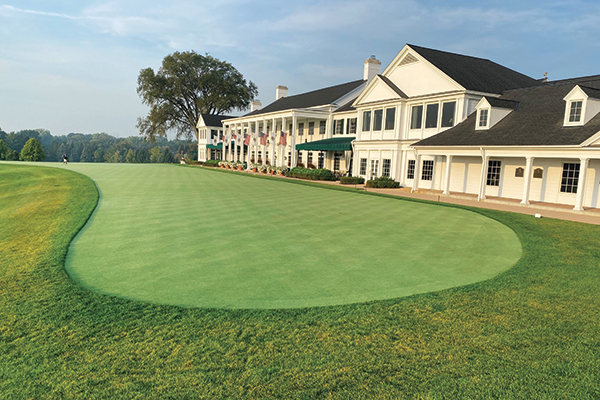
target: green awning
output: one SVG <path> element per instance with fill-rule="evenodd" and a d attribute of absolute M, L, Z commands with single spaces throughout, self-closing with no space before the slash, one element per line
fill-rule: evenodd
<path fill-rule="evenodd" d="M 335 137 L 333 138 L 321 140 L 298 144 L 296 146 L 296 150 L 304 150 L 327 151 L 333 151 L 337 150 L 342 151 L 348 151 L 353 149 L 351 143 L 356 137 Z"/>
<path fill-rule="evenodd" d="M 215 149 L 222 150 L 223 148 L 222 142 L 217 145 L 210 144 L 206 144 L 206 148 L 209 149 Z M 235 146 L 235 142 L 233 140 L 231 143 L 231 146 Z M 244 149 L 247 149 L 247 147 L 248 146 L 244 145 Z M 239 149 L 242 146 L 238 146 Z"/>

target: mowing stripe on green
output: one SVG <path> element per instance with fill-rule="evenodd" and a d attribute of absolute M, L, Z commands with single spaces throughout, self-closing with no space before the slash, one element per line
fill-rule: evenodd
<path fill-rule="evenodd" d="M 209 170 L 167 165 L 95 164 L 69 164 L 67 168 L 86 174 L 96 181 L 101 193 L 99 207 L 87 226 L 72 243 L 67 259 L 67 270 L 75 281 L 87 288 L 109 294 L 151 302 L 189 306 L 224 308 L 291 308 L 342 304 L 398 297 L 459 286 L 487 279 L 511 267 L 521 256 L 520 242 L 510 229 L 498 222 L 466 210 L 312 187 Z"/>

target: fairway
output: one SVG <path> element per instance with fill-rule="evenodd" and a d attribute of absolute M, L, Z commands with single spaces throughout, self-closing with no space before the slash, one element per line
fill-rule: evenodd
<path fill-rule="evenodd" d="M 509 228 L 493 220 L 466 210 L 294 184 L 272 179 L 258 179 L 245 175 L 171 165 L 71 164 L 66 167 L 90 176 L 98 185 L 101 195 L 98 210 L 72 244 L 66 262 L 67 272 L 80 285 L 99 292 L 156 303 L 215 308 L 289 308 L 343 304 L 398 297 L 459 286 L 487 279 L 511 267 L 521 256 L 520 242 Z"/>

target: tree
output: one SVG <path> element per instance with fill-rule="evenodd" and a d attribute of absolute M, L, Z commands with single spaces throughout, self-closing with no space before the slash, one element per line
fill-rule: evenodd
<path fill-rule="evenodd" d="M 23 147 L 20 154 L 20 159 L 23 161 L 42 161 L 46 158 L 46 154 L 40 142 L 36 138 L 32 138 L 27 141 Z"/>
<path fill-rule="evenodd" d="M 133 149 L 129 149 L 126 155 L 125 160 L 126 163 L 134 163 L 136 162 L 136 158 L 135 153 Z"/>
<path fill-rule="evenodd" d="M 153 147 L 150 151 L 150 156 L 149 161 L 152 163 L 157 163 L 160 161 L 161 153 L 160 149 L 157 145 L 156 147 Z"/>
<path fill-rule="evenodd" d="M 80 161 L 83 162 L 93 162 L 93 154 L 92 150 L 90 146 L 86 144 L 83 148 L 80 157 Z"/>
<path fill-rule="evenodd" d="M 166 137 L 167 130 L 175 129 L 178 137 L 184 136 L 190 138 L 192 133 L 198 138 L 198 130 L 196 126 L 201 113 L 222 114 L 238 109 L 246 109 L 258 93 L 256 85 L 245 80 L 240 72 L 227 62 L 221 61 L 207 54 L 204 56 L 189 50 L 189 52 L 176 52 L 165 57 L 157 74 L 151 67 L 141 70 L 139 75 L 137 92 L 144 104 L 150 107 L 148 116 L 138 119 L 137 126 L 141 135 L 153 142 L 156 137 Z"/>
<path fill-rule="evenodd" d="M 1 138 L 0 141 L 0 160 L 6 160 L 6 157 L 9 150 L 11 150 Z"/>

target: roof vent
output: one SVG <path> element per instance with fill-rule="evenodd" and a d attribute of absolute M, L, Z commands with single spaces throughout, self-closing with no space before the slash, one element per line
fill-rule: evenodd
<path fill-rule="evenodd" d="M 418 59 L 414 56 L 412 54 L 408 53 L 400 62 L 398 65 L 399 66 L 400 66 L 412 63 L 418 62 Z"/>

